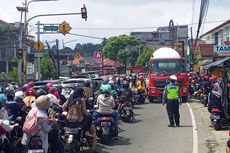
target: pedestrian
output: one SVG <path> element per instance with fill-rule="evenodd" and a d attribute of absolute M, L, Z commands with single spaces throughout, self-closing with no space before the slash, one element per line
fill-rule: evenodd
<path fill-rule="evenodd" d="M 176 123 L 177 128 L 178 127 L 180 126 L 180 118 L 179 109 L 179 105 L 181 105 L 181 100 L 179 92 L 179 88 L 177 84 L 176 85 L 177 77 L 175 75 L 171 75 L 170 78 L 170 83 L 167 85 L 166 86 L 163 93 L 163 107 L 166 102 L 167 106 L 166 107 L 169 120 L 170 124 L 167 126 L 172 127 L 173 127 L 175 122 Z M 174 123 L 174 119 L 175 121 Z"/>

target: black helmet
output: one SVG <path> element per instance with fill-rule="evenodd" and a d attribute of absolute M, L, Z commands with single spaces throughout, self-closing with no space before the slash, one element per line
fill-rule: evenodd
<path fill-rule="evenodd" d="M 91 84 L 89 80 L 85 80 L 84 83 L 85 88 L 86 87 L 90 87 Z"/>
<path fill-rule="evenodd" d="M 128 87 L 129 89 L 129 82 L 125 80 L 124 82 L 123 80 L 123 87 L 127 89 Z"/>
<path fill-rule="evenodd" d="M 7 98 L 11 98 L 10 99 L 13 98 L 14 98 L 15 92 L 15 91 L 12 85 L 8 86 L 4 91 L 4 92 L 7 97 Z M 9 99 L 8 99 L 8 100 L 9 100 Z"/>
<path fill-rule="evenodd" d="M 74 93 L 74 99 L 79 98 L 83 98 L 84 94 L 84 89 L 80 87 L 78 87 L 74 90 L 73 95 Z"/>
<path fill-rule="evenodd" d="M 59 93 L 61 93 L 63 88 L 63 86 L 61 85 L 60 85 L 56 86 L 56 87 Z"/>
<path fill-rule="evenodd" d="M 36 89 L 35 96 L 36 100 L 38 97 L 42 95 L 46 95 L 48 93 L 43 89 L 38 89 L 37 91 Z"/>
<path fill-rule="evenodd" d="M 49 90 L 49 89 L 46 85 L 43 85 L 39 88 L 43 89 L 47 94 Z"/>

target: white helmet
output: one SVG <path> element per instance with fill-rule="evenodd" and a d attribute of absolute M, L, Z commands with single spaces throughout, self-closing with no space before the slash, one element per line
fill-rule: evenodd
<path fill-rule="evenodd" d="M 175 75 L 171 75 L 170 78 L 170 80 L 175 80 L 176 82 L 177 78 Z"/>
<path fill-rule="evenodd" d="M 25 94 L 21 91 L 17 91 L 16 93 L 15 91 L 15 98 L 19 98 L 24 99 L 25 98 Z"/>
<path fill-rule="evenodd" d="M 59 100 L 52 94 L 47 94 L 47 95 L 49 98 L 50 106 L 53 106 L 53 104 L 59 105 Z"/>

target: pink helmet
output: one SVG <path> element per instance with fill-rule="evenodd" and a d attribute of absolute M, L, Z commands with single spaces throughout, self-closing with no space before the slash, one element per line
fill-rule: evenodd
<path fill-rule="evenodd" d="M 49 88 L 53 87 L 53 84 L 50 82 L 45 85 Z"/>
<path fill-rule="evenodd" d="M 143 76 L 139 76 L 138 79 L 142 81 L 144 81 L 144 77 Z"/>
<path fill-rule="evenodd" d="M 33 88 L 34 86 L 34 82 L 32 81 L 31 80 L 28 84 L 30 88 Z"/>
<path fill-rule="evenodd" d="M 22 88 L 22 91 L 25 92 L 31 87 L 27 84 L 24 84 Z"/>

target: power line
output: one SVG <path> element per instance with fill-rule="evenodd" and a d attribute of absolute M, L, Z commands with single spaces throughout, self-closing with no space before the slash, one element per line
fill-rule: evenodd
<path fill-rule="evenodd" d="M 104 38 L 92 36 L 84 35 L 80 34 L 68 33 L 71 35 L 83 37 L 89 38 L 96 39 L 104 40 Z"/>
<path fill-rule="evenodd" d="M 79 28 L 75 27 L 71 29 L 86 30 L 93 30 L 98 31 L 96 30 L 100 31 L 98 30 L 103 31 L 103 30 L 106 31 L 110 31 L 114 30 L 115 31 L 120 31 L 118 30 L 122 31 L 125 30 L 123 31 L 131 30 L 146 29 L 156 29 L 160 27 L 161 26 L 153 26 L 149 27 L 139 27 L 127 28 L 129 27 L 121 28 Z M 203 24 L 208 24 L 213 23 L 224 22 L 228 20 L 214 20 L 216 21 L 211 21 L 203 22 Z M 184 25 L 193 26 L 191 25 L 196 25 L 199 23 L 191 23 L 189 24 L 182 24 Z"/>

